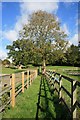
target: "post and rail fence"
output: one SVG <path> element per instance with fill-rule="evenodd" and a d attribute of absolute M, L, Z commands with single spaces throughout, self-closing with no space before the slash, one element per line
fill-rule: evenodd
<path fill-rule="evenodd" d="M 79 118 L 80 116 L 80 82 L 78 81 L 56 72 L 55 71 L 47 70 L 44 75 L 45 75 L 47 82 L 48 80 L 49 85 L 51 85 L 55 94 L 57 93 L 59 99 L 59 103 L 63 103 L 65 105 L 72 120 L 75 118 Z M 33 81 L 37 76 L 38 75 L 37 70 L 29 70 L 19 73 L 17 73 L 9 75 L 2 76 L 0 80 L 1 84 L 0 85 L 0 101 L 1 105 L 0 106 L 0 111 L 1 113 L 10 102 L 11 104 L 11 106 L 14 107 L 16 103 L 16 97 L 20 92 L 24 93 L 24 88 L 25 88 L 29 89 L 28 88 L 31 84 Z M 79 110 L 79 115 L 77 115 L 77 114 Z"/>
<path fill-rule="evenodd" d="M 28 70 L 23 72 L 15 73 L 7 75 L 0 76 L 0 112 L 2 112 L 5 108 L 7 105 L 11 103 L 11 106 L 14 107 L 16 103 L 16 96 L 22 91 L 23 94 L 24 92 L 24 88 L 25 88 L 29 89 L 27 88 L 32 84 L 33 80 L 37 77 L 37 69 L 35 70 Z"/>
<path fill-rule="evenodd" d="M 45 76 L 48 81 L 49 85 L 54 86 L 53 89 L 54 93 L 57 93 L 59 99 L 59 103 L 63 103 L 66 107 L 69 112 L 70 117 L 72 120 L 76 119 L 74 120 L 79 120 L 80 118 L 80 82 L 71 78 L 68 77 L 64 75 L 62 75 L 54 71 L 49 70 L 48 72 L 47 70 Z"/>

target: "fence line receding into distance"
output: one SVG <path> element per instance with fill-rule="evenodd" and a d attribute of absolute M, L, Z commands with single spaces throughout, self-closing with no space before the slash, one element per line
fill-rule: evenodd
<path fill-rule="evenodd" d="M 49 84 L 49 85 L 53 86 L 54 92 L 55 93 L 57 93 L 59 98 L 59 102 L 63 103 L 65 105 L 69 112 L 70 116 L 72 119 L 77 118 L 77 112 L 78 110 L 76 109 L 79 109 L 79 113 L 80 111 L 80 82 L 71 78 L 68 77 L 64 75 L 62 75 L 53 71 L 49 70 L 50 71 L 46 71 L 46 79 L 48 80 Z"/>
<path fill-rule="evenodd" d="M 16 103 L 16 99 L 15 101 L 17 95 L 22 91 L 23 94 L 24 92 L 24 88 L 27 88 L 28 90 L 29 84 L 30 86 L 33 81 L 37 76 L 37 70 L 27 70 L 27 71 L 16 73 L 11 74 L 2 76 L 0 76 L 0 111 L 1 113 L 10 102 L 11 104 L 11 106 L 14 107 Z"/>

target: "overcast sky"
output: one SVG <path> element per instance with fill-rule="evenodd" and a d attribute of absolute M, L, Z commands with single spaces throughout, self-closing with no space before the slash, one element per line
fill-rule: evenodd
<path fill-rule="evenodd" d="M 7 55 L 8 50 L 7 52 L 6 47 L 6 46 L 10 44 L 12 44 L 13 41 L 18 39 L 18 34 L 20 29 L 21 30 L 23 25 L 27 23 L 28 21 L 28 15 L 35 11 L 40 10 L 44 10 L 50 13 L 55 14 L 56 14 L 58 18 L 61 23 L 61 27 L 65 32 L 66 33 L 68 34 L 68 38 L 71 44 L 72 42 L 75 45 L 79 44 L 78 43 L 78 24 L 80 24 L 80 19 L 78 22 L 78 2 L 56 2 L 57 1 L 59 0 L 55 0 L 55 2 L 54 2 L 51 1 L 53 0 L 49 0 L 50 2 L 44 0 L 42 1 L 44 2 L 39 2 L 43 0 L 39 0 L 38 1 L 37 3 L 36 0 L 31 0 L 31 3 L 30 0 L 27 0 L 27 2 L 24 2 L 24 0 L 20 0 L 23 2 L 3 2 L 2 5 L 0 3 L 0 11 L 1 13 L 1 7 L 2 9 L 2 15 L 0 14 L 0 17 L 2 17 L 2 28 L 0 28 L 0 36 L 2 32 L 3 33 L 3 37 L 2 35 L 0 42 L 1 40 L 2 45 L 0 47 L 0 59 L 4 59 Z"/>

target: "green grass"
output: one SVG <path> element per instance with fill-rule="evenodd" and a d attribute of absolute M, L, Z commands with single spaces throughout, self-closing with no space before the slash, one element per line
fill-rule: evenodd
<path fill-rule="evenodd" d="M 46 77 L 43 77 L 40 84 L 41 84 L 39 95 L 40 97 L 40 101 L 38 100 L 39 105 L 38 108 L 39 106 L 38 117 L 40 118 L 44 118 L 46 120 L 46 119 L 53 120 L 59 119 L 64 120 L 64 119 L 67 120 L 68 117 L 65 116 L 67 116 L 65 107 L 63 106 L 65 105 L 59 104 L 59 101 L 57 100 L 59 100 L 57 95 L 54 94 L 54 91 L 52 94 L 51 92 L 54 88 L 49 85 L 50 83 L 44 78 Z M 63 114 L 63 110 L 64 112 L 64 117 Z"/>
<path fill-rule="evenodd" d="M 38 113 L 38 117 L 40 118 L 44 118 L 46 119 L 48 117 L 52 117 L 53 119 L 54 120 L 57 116 L 61 117 L 63 115 L 63 111 L 67 112 L 64 109 L 64 105 L 58 104 L 58 101 L 57 96 L 53 95 L 51 97 L 51 94 L 49 90 L 49 88 L 46 81 L 44 79 L 40 84 L 40 76 L 38 76 L 38 77 L 26 91 L 26 88 L 24 94 L 21 93 L 17 96 L 16 101 L 16 107 L 15 105 L 14 110 L 11 106 L 7 108 L 4 114 L 3 113 L 3 118 L 35 118 L 36 116 L 36 112 Z M 66 70 L 75 70 L 79 69 L 77 67 L 65 66 L 47 66 L 47 69 L 54 70 L 56 70 L 56 72 L 60 72 L 59 73 L 67 75 L 67 74 L 63 72 Z M 64 83 L 63 83 L 66 89 L 68 89 L 68 91 L 72 91 L 70 90 L 70 86 L 68 82 L 64 81 Z M 64 95 L 65 100 L 66 98 L 66 100 L 68 104 L 68 100 L 69 100 L 65 94 Z M 37 107 L 37 102 L 38 102 L 40 106 Z M 40 95 L 40 100 L 38 100 L 38 98 Z M 63 116 L 62 120 L 64 120 L 64 117 L 66 116 Z M 74 78 L 75 80 L 75 76 L 73 76 Z M 39 95 L 38 97 L 38 93 L 40 93 Z M 41 83 L 41 87 L 40 86 L 40 85 Z M 56 104 L 54 103 L 57 102 Z M 40 87 L 41 89 L 40 91 Z"/>
<path fill-rule="evenodd" d="M 70 77 L 79 81 L 80 81 L 80 76 L 76 76 L 70 75 L 65 71 L 68 70 L 78 71 L 79 72 L 80 71 L 80 67 L 67 66 L 47 66 L 48 71 L 50 69 L 51 70 L 55 70 L 57 72 Z"/>
<path fill-rule="evenodd" d="M 48 83 L 45 78 L 42 78 L 41 80 L 41 76 L 39 76 L 33 81 L 32 85 L 26 90 L 26 88 L 24 93 L 20 93 L 16 98 L 16 104 L 14 108 L 10 107 L 10 106 L 6 108 L 6 111 L 2 114 L 3 118 L 37 118 L 38 115 L 38 118 L 42 118 L 46 120 L 46 119 L 53 120 L 56 118 L 61 118 L 61 120 L 64 120 L 64 119 L 67 120 L 65 117 L 66 117 L 66 113 L 68 112 L 64 112 L 64 116 L 63 117 L 64 106 L 60 104 L 58 104 L 58 97 L 53 94 L 51 97 L 51 93 Z"/>
<path fill-rule="evenodd" d="M 26 70 L 27 69 L 32 69 L 30 70 L 38 68 L 31 65 L 27 65 L 29 66 L 25 69 L 22 69 L 20 70 L 16 68 L 7 68 L 3 66 L 2 65 L 1 72 L 3 74 L 9 74 L 21 72 Z"/>
<path fill-rule="evenodd" d="M 26 88 L 24 93 L 21 93 L 17 96 L 16 101 L 16 106 L 14 108 L 10 107 L 10 109 L 7 108 L 3 116 L 3 118 L 35 118 L 36 114 L 37 106 L 36 102 L 37 103 L 38 94 L 40 81 L 40 75 L 38 78 L 34 80 L 31 86 L 29 86 L 29 87 L 26 91 Z"/>
<path fill-rule="evenodd" d="M 55 71 L 68 76 L 74 79 L 79 80 L 80 80 L 80 76 L 76 76 L 70 75 L 65 71 L 68 70 L 75 70 L 80 71 L 80 68 L 76 67 L 68 66 L 47 66 L 48 71 L 50 69 L 51 70 L 55 70 Z M 24 71 L 25 69 L 20 70 L 18 69 L 8 68 L 2 67 L 2 72 L 1 70 L 2 74 L 10 74 Z M 33 69 L 38 68 L 30 65 L 29 64 L 28 69 Z"/>
<path fill-rule="evenodd" d="M 1 73 L 4 74 L 10 74 L 20 72 L 24 71 L 25 69 L 20 70 L 18 69 L 8 68 L 2 67 Z"/>
<path fill-rule="evenodd" d="M 50 70 L 54 70 L 59 73 L 67 76 L 76 80 L 80 81 L 80 76 L 69 75 L 67 72 L 68 71 L 77 72 L 75 71 L 80 72 L 80 68 L 76 67 L 68 66 L 47 66 L 48 71 L 50 68 Z M 64 79 L 62 84 L 69 92 L 70 94 L 71 92 L 71 86 L 70 82 Z M 68 106 L 69 108 L 70 106 L 70 102 L 71 104 L 70 98 L 64 91 L 63 93 L 63 97 L 66 102 Z M 80 96 L 80 87 L 77 87 L 77 98 L 79 103 L 80 100 L 80 98 L 79 100 Z M 78 108 L 77 113 L 77 114 L 80 119 L 80 108 Z"/>

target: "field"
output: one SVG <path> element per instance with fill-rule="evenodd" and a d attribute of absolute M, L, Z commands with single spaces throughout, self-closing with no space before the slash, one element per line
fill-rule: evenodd
<path fill-rule="evenodd" d="M 27 91 L 26 88 L 24 94 L 20 93 L 18 97 L 17 95 L 16 101 L 16 105 L 14 109 L 10 107 L 7 108 L 6 111 L 3 116 L 5 118 L 27 118 L 25 117 L 30 118 L 32 118 L 33 117 L 34 119 L 37 107 L 36 102 L 37 104 L 37 97 L 39 88 L 40 78 L 39 76 L 32 84 Z"/>
<path fill-rule="evenodd" d="M 70 77 L 76 80 L 80 81 L 80 69 L 79 67 L 65 66 L 47 66 L 47 70 L 51 69 L 49 70 L 55 70 L 55 72 L 57 72 Z M 76 72 L 79 73 L 79 75 L 71 75 L 69 74 L 71 70 L 72 74 L 73 72 L 76 73 Z"/>
<path fill-rule="evenodd" d="M 37 78 L 27 90 L 25 88 L 25 90 L 24 94 L 21 93 L 17 96 L 16 101 L 16 105 L 14 109 L 9 105 L 6 109 L 6 110 L 3 115 L 3 118 L 33 118 L 38 117 L 43 118 L 52 117 L 54 120 L 57 116 L 61 117 L 61 114 L 62 116 L 64 110 L 64 106 L 57 104 L 55 104 L 55 102 L 59 103 L 58 102 L 57 96 L 51 96 L 51 94 L 49 90 L 49 88 L 46 81 L 43 79 L 41 83 L 41 76 L 38 76 Z M 77 67 L 63 66 L 47 66 L 47 69 L 54 70 L 59 73 L 64 74 L 73 78 L 77 80 L 79 80 L 79 76 L 68 75 L 65 71 L 68 70 L 74 70 L 78 71 L 79 69 Z M 12 73 L 17 71 L 18 73 L 18 69 L 12 69 L 12 70 L 9 68 L 4 68 L 3 71 L 4 74 L 6 70 L 6 73 Z M 69 83 L 64 82 L 65 87 L 70 91 L 69 84 Z M 64 120 L 65 116 L 63 116 L 62 120 Z M 67 98 L 66 100 L 68 100 Z"/>
<path fill-rule="evenodd" d="M 47 66 L 48 71 L 50 68 L 50 70 L 54 70 L 54 71 L 64 75 L 69 76 L 69 77 L 75 79 L 73 80 L 77 80 L 80 81 L 80 68 L 76 67 L 66 66 Z M 64 87 L 70 92 L 71 92 L 71 85 L 69 81 L 65 81 L 65 80 L 64 78 L 63 83 Z M 63 92 L 63 96 L 66 101 L 69 107 L 70 102 L 70 98 L 64 93 L 66 92 Z M 77 90 L 77 100 L 80 101 L 80 88 L 78 85 Z M 80 119 L 80 108 L 78 108 L 78 113 L 77 114 L 79 117 Z M 75 75 L 76 72 L 78 75 Z M 75 74 L 72 75 L 73 72 Z M 71 73 L 72 74 L 70 74 L 70 73 Z"/>
<path fill-rule="evenodd" d="M 25 70 L 26 69 L 21 70 L 12 68 L 8 68 L 2 67 L 2 72 L 1 70 L 2 74 L 10 74 L 20 72 Z"/>
<path fill-rule="evenodd" d="M 22 69 L 20 70 L 16 68 L 5 68 L 4 65 L 1 69 L 1 73 L 4 74 L 9 74 L 21 72 L 26 70 L 27 69 Z M 29 64 L 28 69 L 34 69 L 35 67 L 30 65 Z"/>
<path fill-rule="evenodd" d="M 61 74 L 64 74 L 74 78 L 73 78 L 78 80 L 80 76 L 76 76 L 76 75 L 70 75 L 68 73 L 69 70 L 72 70 L 73 72 L 77 72 L 80 73 L 80 68 L 79 67 L 72 67 L 72 66 L 48 66 L 45 68 L 49 70 L 50 69 L 50 70 L 55 70 L 57 72 L 61 73 Z M 26 70 L 26 69 L 22 69 L 22 70 L 16 69 L 16 68 L 5 68 L 5 67 L 2 67 L 1 72 L 2 72 L 2 74 L 12 74 L 12 73 L 17 73 L 17 72 L 20 72 Z M 34 66 L 28 66 L 28 69 L 33 69 L 37 67 L 34 67 Z M 38 67 L 37 68 L 38 68 Z"/>
<path fill-rule="evenodd" d="M 44 120 L 48 119 L 51 120 L 49 119 L 61 118 L 64 108 L 64 106 L 57 104 L 55 104 L 55 100 L 58 104 L 58 101 L 57 96 L 53 96 L 55 95 L 51 96 L 51 95 L 48 85 L 45 79 L 43 77 L 41 80 L 41 76 L 38 76 L 37 79 L 35 79 L 31 86 L 26 90 L 26 88 L 24 94 L 22 93 L 19 94 L 19 96 L 17 96 L 16 101 L 16 107 L 15 105 L 14 110 L 10 105 L 5 109 L 7 110 L 3 113 L 2 117 L 5 118 L 36 118 L 37 120 L 37 117 L 42 118 L 46 119 Z M 62 120 L 64 120 L 65 116 L 66 116 L 66 112 L 64 112 L 65 114 L 62 118 Z"/>

